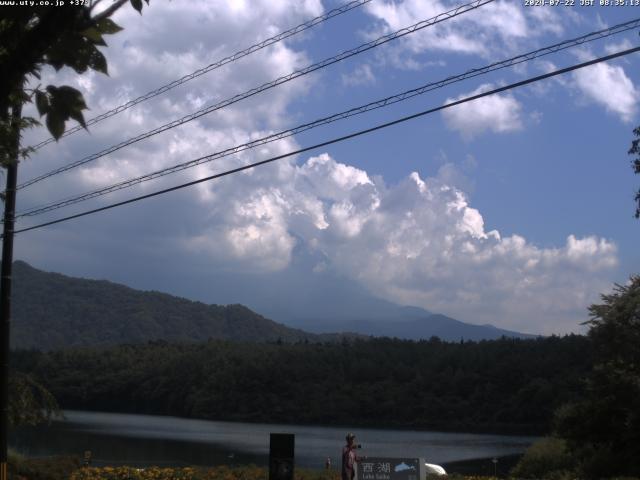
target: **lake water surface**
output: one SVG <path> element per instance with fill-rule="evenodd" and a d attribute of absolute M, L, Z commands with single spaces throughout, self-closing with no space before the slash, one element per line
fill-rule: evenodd
<path fill-rule="evenodd" d="M 268 465 L 269 433 L 295 433 L 295 453 L 296 465 L 308 468 L 322 468 L 327 457 L 331 458 L 333 465 L 338 465 L 340 453 L 346 433 L 351 431 L 357 435 L 357 443 L 362 444 L 361 455 L 395 457 L 420 457 L 431 463 L 439 464 L 477 458 L 499 457 L 523 452 L 536 438 L 535 437 L 356 428 L 243 423 L 211 421 L 157 416 L 76 411 L 65 411 L 65 421 L 55 421 L 50 427 L 22 428 L 10 434 L 10 447 L 30 456 L 44 456 L 62 454 L 81 454 L 88 450 L 92 451 L 93 465 L 122 464 L 142 466 L 155 465 L 164 466 L 240 464 Z"/>

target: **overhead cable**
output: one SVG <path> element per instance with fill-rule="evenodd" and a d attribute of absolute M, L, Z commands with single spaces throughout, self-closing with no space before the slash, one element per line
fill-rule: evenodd
<path fill-rule="evenodd" d="M 441 22 L 448 20 L 492 2 L 496 0 L 477 0 L 440 14 L 430 19 L 424 20 L 413 25 L 383 36 L 354 48 L 301 69 L 225 100 L 195 112 L 98 152 L 17 185 L 17 189 L 21 189 L 56 175 L 80 166 L 100 158 L 133 144 L 221 109 L 269 89 L 356 55 Z"/>
<path fill-rule="evenodd" d="M 262 41 L 247 48 L 217 61 L 169 83 L 114 108 L 86 121 L 86 126 L 91 126 L 126 110 L 145 101 L 167 92 L 176 87 L 232 62 L 240 59 L 310 28 L 318 24 L 370 2 L 372 0 L 354 0 L 326 13 Z M 85 129 L 80 124 L 64 132 L 62 138 Z M 31 147 L 36 150 L 56 140 L 51 137 Z"/>
<path fill-rule="evenodd" d="M 21 233 L 64 222 L 157 196 L 223 177 L 273 162 L 285 158 L 347 140 L 433 113 L 485 97 L 526 85 L 606 61 L 640 51 L 640 46 L 629 49 L 544 74 L 471 96 L 414 114 L 407 116 L 366 129 L 273 157 L 185 183 L 144 195 L 65 217 L 16 230 L 14 233 Z"/>
<path fill-rule="evenodd" d="M 16 218 L 38 215 L 94 198 L 190 168 L 295 135 L 314 128 L 407 100 L 414 97 L 445 86 L 494 71 L 532 60 L 553 53 L 636 28 L 640 27 L 640 18 L 548 46 L 482 67 L 469 70 L 463 73 L 434 82 L 391 96 L 310 122 L 205 156 L 165 168 L 85 193 L 73 196 L 42 206 L 31 208 L 17 213 Z"/>

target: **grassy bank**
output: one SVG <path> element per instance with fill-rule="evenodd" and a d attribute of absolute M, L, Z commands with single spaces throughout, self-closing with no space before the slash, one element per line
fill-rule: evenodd
<path fill-rule="evenodd" d="M 250 466 L 242 467 L 230 467 L 223 466 L 210 468 L 165 468 L 153 467 L 146 469 L 139 469 L 128 467 L 83 468 L 73 473 L 70 480 L 266 480 L 268 476 L 268 469 L 261 467 Z M 317 470 L 295 469 L 295 480 L 340 480 L 340 473 L 336 470 Z M 492 480 L 492 477 L 459 476 L 454 474 L 447 478 L 455 480 Z"/>
<path fill-rule="evenodd" d="M 82 467 L 80 457 L 54 457 L 43 459 L 28 459 L 21 457 L 14 456 L 10 461 L 9 480 L 266 480 L 268 476 L 268 468 L 250 465 L 233 467 L 226 466 L 206 467 L 175 467 L 171 468 L 157 467 L 138 468 L 125 466 L 111 467 Z M 339 470 L 314 470 L 295 468 L 295 480 L 340 480 Z M 491 480 L 491 476 L 474 476 L 470 474 L 462 475 L 455 473 L 447 478 L 457 480 Z M 467 462 L 463 467 L 468 471 L 472 469 L 473 465 Z M 478 460 L 476 465 L 482 465 L 482 461 Z"/>

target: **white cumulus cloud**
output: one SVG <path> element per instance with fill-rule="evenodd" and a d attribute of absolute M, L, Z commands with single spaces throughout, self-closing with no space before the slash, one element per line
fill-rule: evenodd
<path fill-rule="evenodd" d="M 244 179 L 238 177 L 206 187 L 219 191 L 214 201 L 202 199 L 202 206 L 212 213 L 212 228 L 204 232 L 190 246 L 210 255 L 209 260 L 220 265 L 230 261 L 227 252 L 245 269 L 258 272 L 282 270 L 292 262 L 298 245 L 316 251 L 323 260 L 316 265 L 317 270 L 330 269 L 365 286 L 376 295 L 403 304 L 419 305 L 467 321 L 496 324 L 514 330 L 549 333 L 575 331 L 585 317 L 587 302 L 594 301 L 607 284 L 604 278 L 609 270 L 617 265 L 617 247 L 608 240 L 591 236 L 580 238 L 570 234 L 563 246 L 542 249 L 518 235 L 503 237 L 497 230 L 487 230 L 481 211 L 471 206 L 464 192 L 446 183 L 446 177 L 422 178 L 414 172 L 396 185 L 388 185 L 364 171 L 337 161 L 325 153 L 298 165 L 287 163 L 265 169 L 250 184 L 262 186 L 248 190 Z"/>
<path fill-rule="evenodd" d="M 404 44 L 406 50 L 414 54 L 429 52 L 453 52 L 463 54 L 473 54 L 488 58 L 496 54 L 515 49 L 537 37 L 561 36 L 564 31 L 561 16 L 556 12 L 546 9 L 524 9 L 518 4 L 506 1 L 497 1 L 480 7 L 453 19 L 428 27 L 405 39 Z M 393 1 L 383 0 L 374 2 L 367 6 L 367 11 L 381 23 L 383 32 L 390 32 L 439 15 L 452 9 L 454 5 L 441 1 L 428 1 L 415 0 Z"/>
<path fill-rule="evenodd" d="M 639 93 L 631 80 L 626 74 L 622 66 L 600 63 L 576 71 L 572 74 L 576 85 L 587 99 L 605 107 L 608 111 L 618 116 L 624 122 L 631 122 L 636 115 L 639 97 Z"/>
<path fill-rule="evenodd" d="M 448 127 L 453 130 L 457 131 L 466 139 L 470 139 L 483 133 L 489 131 L 496 133 L 505 133 L 520 130 L 523 126 L 521 116 L 522 106 L 511 94 L 494 94 L 443 110 L 442 114 Z M 483 84 L 475 90 L 455 98 L 446 99 L 447 104 L 488 91 L 494 88 L 491 84 Z"/>

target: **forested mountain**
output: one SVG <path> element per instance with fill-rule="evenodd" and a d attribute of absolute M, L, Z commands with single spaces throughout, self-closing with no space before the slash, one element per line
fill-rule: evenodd
<path fill-rule="evenodd" d="M 331 340 L 337 336 L 316 335 L 282 325 L 265 318 L 241 305 L 218 306 L 200 303 L 158 292 L 143 292 L 110 282 L 74 278 L 55 273 L 49 273 L 38 270 L 18 260 L 14 265 L 14 276 L 12 302 L 11 348 L 31 348 L 46 350 L 75 346 L 114 345 L 124 343 L 145 343 L 150 340 L 185 341 L 205 341 L 210 338 L 243 341 L 274 341 L 281 340 L 285 342 Z"/>
<path fill-rule="evenodd" d="M 47 353 L 13 352 L 13 368 L 31 373 L 48 387 L 64 408 L 169 415 L 220 420 L 437 429 L 444 430 L 533 433 L 548 433 L 553 412 L 557 407 L 581 396 L 582 380 L 591 367 L 591 345 L 587 337 L 573 335 L 561 338 L 511 339 L 478 342 L 446 343 L 435 339 L 419 342 L 385 339 L 332 343 L 254 344 L 213 341 L 197 344 L 169 344 L 165 342 L 104 348 L 86 348 Z"/>
<path fill-rule="evenodd" d="M 141 291 L 103 280 L 90 280 L 41 271 L 17 260 L 14 265 L 11 341 L 12 348 L 33 348 L 45 350 L 76 346 L 114 345 L 122 343 L 144 343 L 151 340 L 184 341 L 204 341 L 210 338 L 243 341 L 334 341 L 346 337 L 351 338 L 371 335 L 413 339 L 427 339 L 433 336 L 452 341 L 467 340 L 496 339 L 503 335 L 511 337 L 526 337 L 522 334 L 499 329 L 489 325 L 471 325 L 415 307 L 403 307 L 372 297 L 345 287 L 344 291 L 353 295 L 352 309 L 335 310 L 329 317 L 316 316 L 321 312 L 310 306 L 305 316 L 295 315 L 298 320 L 287 325 L 270 320 L 242 305 L 209 305 L 154 291 Z M 331 303 L 332 293 L 328 292 L 326 303 Z M 359 311 L 364 312 L 363 317 L 355 314 Z M 293 303 L 302 301 L 294 298 Z M 369 301 L 369 308 L 363 307 Z"/>

